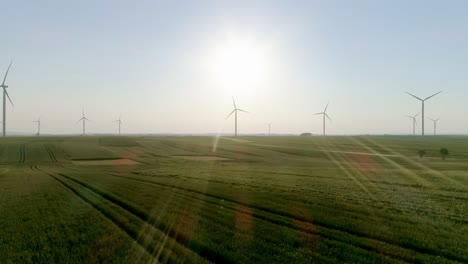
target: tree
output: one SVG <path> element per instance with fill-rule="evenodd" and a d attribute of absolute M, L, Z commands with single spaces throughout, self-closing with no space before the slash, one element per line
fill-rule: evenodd
<path fill-rule="evenodd" d="M 424 150 L 419 150 L 418 153 L 419 157 L 422 158 L 424 158 L 422 157 L 426 155 L 426 151 Z"/>
<path fill-rule="evenodd" d="M 444 148 L 441 148 L 440 150 L 440 154 L 443 160 L 447 159 L 446 158 L 449 154 L 449 153 L 448 149 Z"/>
<path fill-rule="evenodd" d="M 301 133 L 300 136 L 312 136 L 312 133 L 306 132 L 305 133 Z"/>

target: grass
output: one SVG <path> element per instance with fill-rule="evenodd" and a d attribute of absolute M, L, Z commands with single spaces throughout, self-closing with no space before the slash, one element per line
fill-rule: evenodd
<path fill-rule="evenodd" d="M 442 137 L 364 136 L 360 137 L 244 137 L 239 139 L 202 137 L 68 137 L 0 138 L 0 260 L 7 263 L 27 262 L 34 263 L 130 262 L 233 263 L 285 262 L 302 263 L 464 263 L 468 262 L 468 219 L 467 215 L 468 193 L 468 137 Z M 141 163 L 121 165 L 105 162 L 118 159 L 127 159 Z M 440 158 L 439 149 L 445 146 L 451 153 L 445 161 Z M 72 164 L 77 160 L 93 162 L 93 166 Z M 417 155 L 422 148 L 427 152 L 423 159 Z"/>

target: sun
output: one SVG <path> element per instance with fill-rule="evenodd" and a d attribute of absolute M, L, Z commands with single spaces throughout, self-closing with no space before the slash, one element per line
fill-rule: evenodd
<path fill-rule="evenodd" d="M 265 81 L 267 77 L 268 67 L 268 62 L 266 53 L 266 49 L 257 43 L 250 41 L 239 39 L 231 39 L 217 46 L 213 51 L 209 59 L 209 74 L 211 78 L 226 87 L 236 87 L 236 89 L 240 89 L 243 87 L 255 87 Z"/>

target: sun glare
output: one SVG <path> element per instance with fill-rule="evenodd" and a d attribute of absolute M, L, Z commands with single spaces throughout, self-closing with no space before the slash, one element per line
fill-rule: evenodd
<path fill-rule="evenodd" d="M 210 76 L 214 81 L 218 82 L 227 87 L 236 87 L 236 89 L 240 89 L 242 87 L 251 87 L 257 85 L 266 80 L 268 66 L 265 49 L 259 45 L 248 41 L 237 40 L 228 41 L 215 49 L 209 60 L 209 72 Z"/>

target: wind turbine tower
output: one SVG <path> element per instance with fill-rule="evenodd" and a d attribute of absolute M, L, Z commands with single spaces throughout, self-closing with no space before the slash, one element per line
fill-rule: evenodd
<path fill-rule="evenodd" d="M 37 129 L 37 133 L 36 136 L 39 136 L 40 134 L 40 128 L 41 122 L 39 117 L 38 120 L 32 121 L 36 123 L 37 123 L 38 127 Z"/>
<path fill-rule="evenodd" d="M 425 101 L 441 93 L 443 91 L 440 91 L 430 96 L 425 98 L 426 99 L 422 99 L 408 92 L 405 92 L 409 95 L 420 101 L 421 101 L 422 105 L 422 112 L 421 110 L 422 115 L 421 119 L 422 123 L 422 136 L 424 136 L 424 107 Z"/>
<path fill-rule="evenodd" d="M 416 118 L 419 114 L 419 113 L 413 116 L 406 116 L 409 118 L 413 120 L 413 136 L 415 136 L 415 128 L 417 123 Z"/>
<path fill-rule="evenodd" d="M 121 122 L 122 124 L 121 116 L 119 116 L 119 119 L 114 121 L 114 122 L 118 122 L 118 134 L 120 137 L 121 133 Z"/>
<path fill-rule="evenodd" d="M 428 118 L 433 121 L 434 131 L 434 137 L 436 134 L 437 127 L 437 123 L 440 119 L 441 118 L 436 119 Z"/>
<path fill-rule="evenodd" d="M 327 113 L 326 112 L 329 104 L 327 104 L 326 107 L 325 107 L 323 112 L 316 113 L 315 115 L 322 115 L 323 117 L 323 136 L 327 135 L 326 134 L 326 122 L 325 117 L 329 119 L 331 122 L 331 120 Z"/>
<path fill-rule="evenodd" d="M 271 136 L 271 123 L 269 123 L 268 126 L 268 136 Z"/>
<path fill-rule="evenodd" d="M 6 89 L 9 87 L 5 84 L 7 76 L 13 61 L 11 61 L 8 67 L 6 72 L 2 83 L 0 86 L 2 89 L 3 87 L 3 125 L 3 136 L 6 136 L 6 99 L 7 97 L 10 102 L 13 107 L 14 105 L 11 100 Z"/>
<path fill-rule="evenodd" d="M 234 98 L 232 98 L 233 102 L 234 109 L 233 110 L 226 118 L 227 120 L 234 112 L 235 116 L 235 135 L 237 138 L 237 118 L 238 112 L 243 112 L 248 113 L 247 111 L 237 108 L 235 102 Z"/>
<path fill-rule="evenodd" d="M 82 118 L 78 120 L 78 122 L 77 123 L 81 121 L 82 121 L 83 130 L 82 135 L 83 137 L 85 134 L 85 127 L 86 121 L 88 121 L 90 120 L 86 118 L 84 114 L 84 108 L 82 111 Z"/>

